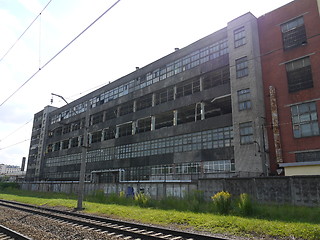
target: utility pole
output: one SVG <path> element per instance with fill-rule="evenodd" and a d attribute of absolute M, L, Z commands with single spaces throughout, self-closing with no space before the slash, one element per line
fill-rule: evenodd
<path fill-rule="evenodd" d="M 88 134 L 89 120 L 90 114 L 89 116 L 90 111 L 89 108 L 90 110 L 89 102 L 87 102 L 87 107 L 85 117 L 85 122 L 83 134 L 83 141 L 81 157 L 80 173 L 79 177 L 78 196 L 77 207 L 78 208 L 74 209 L 79 211 L 83 210 L 83 202 L 85 182 L 86 163 L 87 153 L 87 149 L 89 148 L 88 139 Z"/>

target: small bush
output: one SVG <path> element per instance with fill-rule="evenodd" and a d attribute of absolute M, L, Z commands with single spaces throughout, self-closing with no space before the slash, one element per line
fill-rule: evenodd
<path fill-rule="evenodd" d="M 149 203 L 151 199 L 150 196 L 147 195 L 143 193 L 136 193 L 134 197 L 134 200 L 139 206 L 144 207 L 148 206 L 148 202 Z"/>
<path fill-rule="evenodd" d="M 239 208 L 241 214 L 245 216 L 248 216 L 253 214 L 253 204 L 249 195 L 245 193 L 241 193 L 240 196 L 238 204 L 238 208 Z"/>
<path fill-rule="evenodd" d="M 231 208 L 231 194 L 228 192 L 220 191 L 222 192 L 219 192 L 213 196 L 211 197 L 213 201 L 214 209 L 217 212 L 221 214 L 227 214 L 230 212 Z"/>

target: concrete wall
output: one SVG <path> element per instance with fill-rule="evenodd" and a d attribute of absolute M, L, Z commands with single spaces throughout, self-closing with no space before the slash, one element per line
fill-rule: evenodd
<path fill-rule="evenodd" d="M 85 194 L 91 193 L 97 190 L 102 190 L 107 194 L 124 192 L 128 193 L 128 187 L 133 187 L 135 193 L 139 192 L 143 192 L 155 199 L 159 199 L 165 196 L 183 197 L 189 192 L 195 190 L 199 190 L 203 191 L 206 199 L 209 200 L 211 196 L 220 191 L 227 191 L 236 197 L 242 193 L 247 193 L 259 202 L 264 203 L 268 203 L 291 204 L 305 206 L 319 206 L 320 202 L 320 176 L 296 176 L 294 177 L 279 177 L 257 178 L 229 178 L 221 179 L 199 180 L 198 185 L 190 182 L 143 182 L 108 184 L 100 184 L 86 183 L 85 190 Z M 77 194 L 78 182 L 53 182 L 51 183 L 41 182 L 35 183 L 22 183 L 22 189 L 27 190 L 46 192 L 60 192 Z"/>

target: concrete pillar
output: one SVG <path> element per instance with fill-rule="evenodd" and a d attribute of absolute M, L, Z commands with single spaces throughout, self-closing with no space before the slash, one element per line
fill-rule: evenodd
<path fill-rule="evenodd" d="M 174 101 L 176 99 L 177 89 L 177 87 L 175 85 L 173 89 L 174 91 L 174 95 L 173 93 Z"/>
<path fill-rule="evenodd" d="M 155 116 L 151 116 L 151 131 L 154 131 L 155 129 L 155 120 L 156 120 Z"/>
<path fill-rule="evenodd" d="M 203 91 L 203 77 L 200 77 L 200 91 Z"/>
<path fill-rule="evenodd" d="M 133 112 L 136 112 L 137 106 L 137 101 L 135 99 L 133 102 Z"/>
<path fill-rule="evenodd" d="M 176 126 L 177 125 L 178 117 L 178 110 L 174 110 L 173 113 L 173 126 Z"/>
<path fill-rule="evenodd" d="M 201 113 L 200 111 L 201 116 L 201 120 L 204 120 L 205 118 L 205 103 L 203 102 L 200 103 L 201 109 Z"/>
<path fill-rule="evenodd" d="M 119 130 L 120 130 L 119 126 L 116 126 L 116 131 L 115 138 L 119 138 Z"/>
<path fill-rule="evenodd" d="M 152 106 L 153 108 L 156 104 L 156 95 L 154 92 L 152 95 Z"/>
<path fill-rule="evenodd" d="M 136 130 L 138 122 L 138 119 L 137 121 L 133 121 L 132 124 L 132 135 L 135 135 L 136 134 Z"/>
<path fill-rule="evenodd" d="M 117 117 L 120 117 L 120 111 L 121 107 L 119 105 L 117 108 Z"/>

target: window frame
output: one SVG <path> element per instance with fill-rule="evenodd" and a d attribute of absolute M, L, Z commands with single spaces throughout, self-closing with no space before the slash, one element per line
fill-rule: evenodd
<path fill-rule="evenodd" d="M 317 106 L 316 102 L 308 102 L 306 103 L 299 104 L 292 106 L 291 107 L 291 116 L 293 133 L 293 137 L 296 138 L 300 138 L 318 136 L 320 135 L 318 115 L 317 110 Z M 309 129 L 306 128 L 309 128 L 310 132 L 303 132 Z"/>
<path fill-rule="evenodd" d="M 239 128 L 240 142 L 241 145 L 252 144 L 254 141 L 253 136 L 254 138 L 254 134 L 253 125 L 251 121 L 249 122 L 244 122 L 239 124 Z"/>
<path fill-rule="evenodd" d="M 249 75 L 248 57 L 246 56 L 243 57 L 235 60 L 236 72 L 236 79 L 245 77 Z"/>

